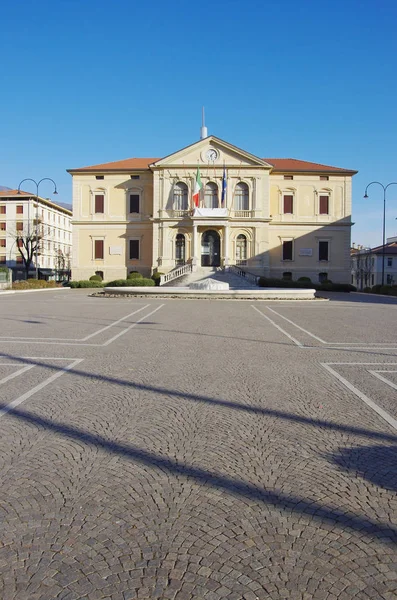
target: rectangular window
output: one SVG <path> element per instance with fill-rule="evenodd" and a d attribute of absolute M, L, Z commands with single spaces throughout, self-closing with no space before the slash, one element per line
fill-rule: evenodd
<path fill-rule="evenodd" d="M 94 258 L 97 259 L 102 260 L 104 257 L 104 241 L 102 240 L 95 240 L 94 243 Z"/>
<path fill-rule="evenodd" d="M 17 205 L 16 208 L 16 214 L 23 214 L 23 205 Z"/>
<path fill-rule="evenodd" d="M 16 257 L 16 263 L 20 264 L 24 263 L 23 262 L 22 256 L 18 255 Z"/>
<path fill-rule="evenodd" d="M 6 207 L 7 206 L 4 205 L 0 206 L 0 214 L 6 214 Z"/>
<path fill-rule="evenodd" d="M 17 242 L 17 246 L 18 248 L 22 248 L 23 246 L 23 241 L 22 239 L 18 239 Z"/>
<path fill-rule="evenodd" d="M 104 180 L 104 175 L 96 175 L 96 180 Z"/>
<path fill-rule="evenodd" d="M 95 195 L 95 213 L 104 213 L 104 195 Z"/>
<path fill-rule="evenodd" d="M 393 263 L 393 259 L 392 257 L 388 257 L 387 260 L 387 265 L 388 267 L 392 267 Z"/>
<path fill-rule="evenodd" d="M 387 274 L 387 276 L 386 281 L 387 285 L 392 285 L 393 281 L 393 276 L 391 274 Z"/>
<path fill-rule="evenodd" d="M 325 175 L 320 175 L 320 180 L 324 181 L 328 181 L 329 180 L 329 176 Z"/>
<path fill-rule="evenodd" d="M 130 178 L 133 180 L 139 180 L 140 178 L 140 176 L 138 175 L 130 175 Z"/>
<path fill-rule="evenodd" d="M 16 225 L 16 230 L 19 231 L 23 231 L 23 222 L 17 222 Z"/>
<path fill-rule="evenodd" d="M 5 248 L 6 246 L 6 239 L 0 239 L 0 247 L 1 247 Z"/>
<path fill-rule="evenodd" d="M 329 213 L 329 197 L 326 195 L 321 195 L 319 199 L 319 211 L 320 215 L 328 215 Z"/>
<path fill-rule="evenodd" d="M 374 285 L 374 276 L 372 273 L 371 278 L 371 285 Z"/>
<path fill-rule="evenodd" d="M 284 241 L 283 244 L 283 260 L 292 260 L 293 256 L 293 242 L 291 241 Z"/>
<path fill-rule="evenodd" d="M 322 283 L 328 280 L 328 273 L 324 272 L 320 273 L 319 274 L 319 282 Z"/>
<path fill-rule="evenodd" d="M 6 222 L 0 222 L 0 231 L 6 231 Z"/>
<path fill-rule="evenodd" d="M 139 194 L 130 194 L 129 201 L 130 201 L 129 212 L 132 213 L 139 213 L 140 211 L 140 199 Z"/>
<path fill-rule="evenodd" d="M 284 214 L 292 214 L 293 212 L 293 195 L 284 195 L 283 200 L 283 210 Z"/>
<path fill-rule="evenodd" d="M 329 256 L 329 243 L 326 241 L 319 241 L 319 261 L 328 261 L 329 259 L 328 254 Z"/>
<path fill-rule="evenodd" d="M 293 175 L 284 175 L 284 180 L 293 180 Z"/>
<path fill-rule="evenodd" d="M 6 262 L 6 256 L 4 255 L 5 256 L 0 256 L 0 264 L 5 264 Z"/>
<path fill-rule="evenodd" d="M 130 240 L 129 249 L 129 258 L 132 259 L 139 259 L 140 257 L 140 245 L 139 240 Z"/>

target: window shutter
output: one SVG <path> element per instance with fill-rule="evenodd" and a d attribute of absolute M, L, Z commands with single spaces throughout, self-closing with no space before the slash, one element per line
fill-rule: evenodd
<path fill-rule="evenodd" d="M 140 198 L 139 194 L 130 194 L 130 213 L 138 213 L 140 212 L 140 208 L 139 203 Z"/>
<path fill-rule="evenodd" d="M 323 214 L 328 215 L 329 213 L 329 198 L 330 197 L 322 195 L 324 196 L 320 196 L 320 201 L 319 210 L 320 214 Z"/>
<path fill-rule="evenodd" d="M 319 261 L 328 261 L 328 256 L 329 252 L 328 243 L 327 241 L 320 241 L 319 244 Z"/>
<path fill-rule="evenodd" d="M 104 257 L 104 241 L 102 240 L 95 240 L 94 249 L 94 258 L 97 259 L 103 259 Z"/>
<path fill-rule="evenodd" d="M 292 214 L 293 212 L 293 195 L 284 195 L 284 214 Z"/>
<path fill-rule="evenodd" d="M 95 213 L 104 213 L 104 195 L 95 195 Z"/>
<path fill-rule="evenodd" d="M 139 259 L 139 240 L 130 240 L 130 259 Z"/>
<path fill-rule="evenodd" d="M 292 260 L 293 242 L 291 241 L 284 241 L 283 244 L 283 260 Z"/>

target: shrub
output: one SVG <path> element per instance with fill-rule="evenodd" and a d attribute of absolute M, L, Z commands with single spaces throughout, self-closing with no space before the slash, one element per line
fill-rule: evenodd
<path fill-rule="evenodd" d="M 372 287 L 372 292 L 376 294 L 379 294 L 380 292 L 381 286 L 382 288 L 381 284 L 377 284 L 373 286 Z"/>
<path fill-rule="evenodd" d="M 261 287 L 289 288 L 308 288 L 315 287 L 311 283 L 307 282 L 295 281 L 284 279 L 271 278 L 259 277 L 258 282 L 258 286 Z"/>
<path fill-rule="evenodd" d="M 99 275 L 92 275 L 89 279 L 89 281 L 96 281 L 100 282 L 102 281 L 102 277 Z"/>
<path fill-rule="evenodd" d="M 101 288 L 103 287 L 103 283 L 102 281 L 92 280 L 81 280 L 77 281 L 70 281 L 67 286 L 73 289 L 78 288 Z"/>
<path fill-rule="evenodd" d="M 121 280 L 115 280 L 107 283 L 105 287 L 147 287 L 154 286 L 155 282 L 151 279 L 143 278 L 134 278 L 125 280 L 119 279 Z"/>
<path fill-rule="evenodd" d="M 14 282 L 11 289 L 16 290 L 40 289 L 53 288 L 58 287 L 58 284 L 54 281 L 49 281 L 33 279 L 30 279 L 22 281 Z"/>
<path fill-rule="evenodd" d="M 380 287 L 380 291 L 379 293 L 383 295 L 397 296 L 397 289 L 395 286 L 385 285 Z"/>
<path fill-rule="evenodd" d="M 128 274 L 127 279 L 142 279 L 143 277 L 144 276 L 140 273 L 136 271 L 132 271 Z"/>
<path fill-rule="evenodd" d="M 371 293 L 372 290 L 371 287 L 367 287 L 369 286 L 365 287 L 364 286 L 363 292 L 367 293 Z"/>
<path fill-rule="evenodd" d="M 161 276 L 165 273 L 160 272 L 156 272 L 154 273 L 153 273 L 151 278 L 152 278 L 155 283 L 156 286 L 160 286 L 160 280 Z"/>
<path fill-rule="evenodd" d="M 349 293 L 355 291 L 356 291 L 356 287 L 350 284 L 344 283 L 340 283 L 324 282 L 317 286 L 316 285 L 316 289 L 321 291 L 325 291 L 344 292 Z"/>
<path fill-rule="evenodd" d="M 311 283 L 311 279 L 308 277 L 303 276 L 305 277 L 301 277 L 296 281 L 300 282 L 304 282 Z"/>

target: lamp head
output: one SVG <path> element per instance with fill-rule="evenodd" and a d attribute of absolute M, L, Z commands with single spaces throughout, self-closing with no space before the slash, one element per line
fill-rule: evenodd
<path fill-rule="evenodd" d="M 365 192 L 364 197 L 364 199 L 368 198 L 368 196 L 367 192 Z"/>
<path fill-rule="evenodd" d="M 54 195 L 58 195 L 58 193 L 56 189 L 55 189 L 53 193 Z"/>

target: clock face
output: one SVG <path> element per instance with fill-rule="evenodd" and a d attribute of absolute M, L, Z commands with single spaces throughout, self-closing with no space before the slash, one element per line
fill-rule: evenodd
<path fill-rule="evenodd" d="M 214 162 L 218 157 L 218 153 L 215 149 L 211 148 L 207 150 L 205 155 L 208 162 Z"/>

